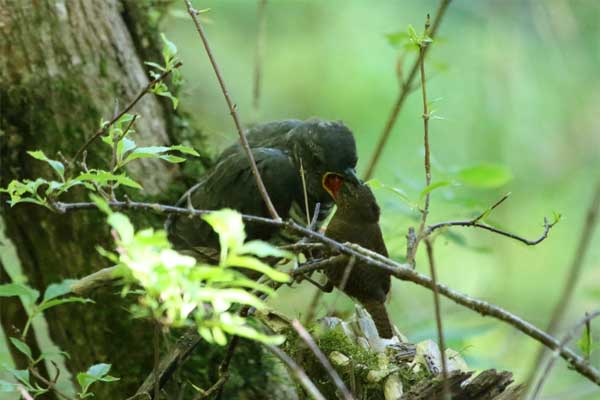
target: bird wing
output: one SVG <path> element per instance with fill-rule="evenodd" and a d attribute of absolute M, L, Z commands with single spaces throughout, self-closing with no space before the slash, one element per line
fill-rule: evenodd
<path fill-rule="evenodd" d="M 276 121 L 258 125 L 251 128 L 246 132 L 246 137 L 251 148 L 270 147 L 274 143 L 281 139 L 281 137 L 296 127 L 303 123 L 303 121 L 291 119 L 288 120 Z M 243 151 L 239 142 L 230 146 L 223 151 L 215 163 L 218 163 L 233 154 Z"/>
<path fill-rule="evenodd" d="M 231 208 L 245 214 L 267 217 L 270 216 L 259 191 L 248 160 L 245 154 L 240 150 L 222 158 L 206 177 L 189 192 L 189 200 L 195 209 L 216 210 L 223 208 Z M 254 148 L 252 152 L 265 186 L 276 209 L 282 218 L 287 218 L 293 198 L 301 196 L 301 185 L 299 174 L 291 160 L 283 151 L 270 148 Z M 218 247 L 218 238 L 209 225 L 199 218 L 189 218 L 185 216 L 172 216 L 166 224 L 170 239 L 176 248 L 188 248 L 197 246 Z M 268 240 L 277 231 L 276 227 L 253 223 L 246 223 L 247 238 Z M 187 195 L 178 202 L 183 208 L 187 202 Z"/>

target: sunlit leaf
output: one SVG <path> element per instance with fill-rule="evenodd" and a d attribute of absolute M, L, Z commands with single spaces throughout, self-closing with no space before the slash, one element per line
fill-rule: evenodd
<path fill-rule="evenodd" d="M 200 156 L 200 154 L 194 149 L 188 146 L 180 145 L 175 145 L 170 147 L 171 151 L 172 150 L 180 151 L 182 153 L 196 156 Z"/>
<path fill-rule="evenodd" d="M 17 283 L 1 284 L 0 287 L 0 297 L 22 296 L 26 298 L 30 303 L 34 303 L 39 296 L 39 292 L 32 288 L 22 284 Z"/>
<path fill-rule="evenodd" d="M 54 283 L 49 285 L 44 292 L 43 301 L 46 301 L 60 296 L 70 292 L 71 291 L 71 287 L 73 283 L 78 281 L 71 279 L 67 279 L 59 283 Z"/>
<path fill-rule="evenodd" d="M 482 164 L 475 166 L 466 168 L 461 170 L 456 173 L 456 178 L 466 185 L 479 188 L 496 188 L 507 184 L 513 177 L 511 171 L 506 166 L 494 164 Z"/>
<path fill-rule="evenodd" d="M 119 235 L 121 241 L 126 244 L 131 243 L 133 239 L 134 235 L 134 228 L 130 221 L 128 217 L 121 213 L 116 212 L 108 216 L 108 223 L 116 230 Z"/>
<path fill-rule="evenodd" d="M 27 151 L 28 154 L 35 159 L 47 162 L 52 168 L 60 177 L 60 178 L 64 180 L 64 170 L 65 170 L 64 166 L 61 162 L 54 160 L 50 159 L 45 155 L 43 151 Z"/>
<path fill-rule="evenodd" d="M 436 189 L 447 186 L 452 184 L 452 182 L 450 181 L 438 181 L 432 183 L 422 190 L 419 196 L 421 200 L 422 199 L 429 193 Z"/>
<path fill-rule="evenodd" d="M 24 342 L 16 338 L 12 337 L 9 338 L 11 342 L 21 353 L 25 354 L 30 361 L 33 361 L 33 358 L 31 350 L 29 346 Z"/>
<path fill-rule="evenodd" d="M 66 298 L 53 299 L 51 300 L 42 302 L 37 311 L 42 312 L 46 310 L 55 306 L 64 304 L 69 303 L 93 303 L 94 301 L 90 299 L 78 297 L 68 297 Z"/>

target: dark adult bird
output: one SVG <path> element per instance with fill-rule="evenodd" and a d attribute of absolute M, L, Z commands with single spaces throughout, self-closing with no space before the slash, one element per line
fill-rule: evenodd
<path fill-rule="evenodd" d="M 313 119 L 307 121 L 287 120 L 257 125 L 247 132 L 247 137 L 259 171 L 275 208 L 283 219 L 291 218 L 302 225 L 307 225 L 307 211 L 312 214 L 316 204 L 320 202 L 319 224 L 327 217 L 334 204 L 324 185 L 339 185 L 340 181 L 358 182 L 355 172 L 357 160 L 355 141 L 352 133 L 343 123 Z M 223 151 L 205 177 L 183 195 L 178 204 L 184 207 L 189 204 L 197 209 L 214 210 L 228 207 L 245 214 L 269 217 L 268 211 L 259 192 L 247 158 L 240 144 L 235 144 Z M 177 249 L 186 250 L 197 248 L 218 248 L 218 239 L 208 224 L 200 219 L 172 215 L 167 219 L 166 227 L 171 241 Z M 260 239 L 278 243 L 289 243 L 298 239 L 294 235 L 279 228 L 256 223 L 246 223 L 246 232 L 249 239 Z M 303 188 L 306 187 L 306 202 Z"/>
<path fill-rule="evenodd" d="M 340 242 L 349 242 L 354 243 L 387 257 L 388 253 L 384 242 L 379 224 L 380 210 L 375 198 L 369 187 L 359 182 L 342 182 L 337 185 L 332 185 L 327 187 L 331 195 L 335 200 L 337 209 L 328 226 L 326 232 L 327 236 Z M 357 260 L 353 263 L 346 259 L 344 262 L 328 267 L 324 271 L 328 279 L 326 290 L 332 290 L 334 286 L 360 302 L 372 317 L 380 337 L 386 339 L 390 339 L 395 335 L 385 306 L 385 302 L 390 289 L 391 283 L 390 275 L 381 270 Z"/>

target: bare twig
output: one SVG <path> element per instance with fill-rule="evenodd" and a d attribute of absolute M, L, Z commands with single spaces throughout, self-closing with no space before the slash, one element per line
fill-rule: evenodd
<path fill-rule="evenodd" d="M 432 290 L 433 286 L 437 286 L 439 293 L 460 305 L 473 310 L 484 316 L 490 316 L 505 322 L 521 332 L 553 350 L 559 348 L 559 341 L 545 332 L 519 317 L 495 305 L 470 297 L 441 284 L 434 285 L 430 278 L 414 270 L 407 264 L 402 264 L 382 256 L 368 256 L 372 252 L 359 246 L 348 246 L 297 224 L 292 221 L 278 221 L 268 218 L 246 215 L 242 215 L 244 220 L 285 228 L 298 234 L 324 244 L 331 249 L 347 255 L 352 255 L 356 256 L 357 261 L 386 271 L 391 275 L 401 280 L 409 281 Z M 199 210 L 147 203 L 112 201 L 107 204 L 113 209 L 139 209 L 162 213 L 171 213 L 192 216 L 204 215 L 212 211 L 206 210 Z M 566 347 L 560 350 L 560 355 L 578 372 L 600 386 L 600 373 L 583 359 L 570 349 Z M 56 203 L 57 208 L 63 212 L 90 209 L 97 209 L 97 204 L 89 202 L 87 203 Z"/>
<path fill-rule="evenodd" d="M 332 379 L 335 385 L 342 395 L 345 400 L 353 400 L 354 398 L 337 372 L 333 367 L 329 361 L 316 344 L 311 336 L 298 320 L 293 320 L 292 325 L 294 329 L 317 358 L 328 374 Z"/>
<path fill-rule="evenodd" d="M 598 220 L 598 214 L 600 206 L 600 179 L 596 184 L 592 199 L 587 209 L 585 220 L 578 242 L 577 248 L 572 259 L 565 285 L 555 307 L 546 330 L 549 334 L 554 335 L 559 325 L 570 302 L 579 279 L 584 260 L 589 247 L 594 230 Z M 546 354 L 546 347 L 541 347 L 538 351 L 533 365 L 525 382 L 526 387 L 530 387 L 539 369 Z"/>
<path fill-rule="evenodd" d="M 256 115 L 258 115 L 260 105 L 260 101 L 262 78 L 262 65 L 264 56 L 266 29 L 266 10 L 267 0 L 258 0 L 257 11 L 257 28 L 255 50 L 254 78 L 253 95 L 253 105 Z"/>
<path fill-rule="evenodd" d="M 383 150 L 387 142 L 399 114 L 402 106 L 411 91 L 412 83 L 419 70 L 420 56 L 412 66 L 408 76 L 401 86 L 401 90 L 388 118 L 385 126 L 380 136 L 374 152 L 370 160 L 363 179 L 367 180 L 372 177 L 376 166 L 379 160 Z M 451 0 L 441 0 L 435 16 L 429 36 L 432 38 L 435 36 L 446 10 Z M 425 50 L 423 57 L 427 54 Z"/>
<path fill-rule="evenodd" d="M 74 400 L 74 399 L 63 392 L 56 387 L 55 383 L 52 382 L 47 379 L 43 376 L 32 366 L 31 365 L 28 369 L 32 376 L 57 394 L 57 395 L 66 400 Z"/>
<path fill-rule="evenodd" d="M 575 324 L 563 338 L 560 343 L 559 349 L 563 348 L 573 339 L 577 332 L 582 326 L 586 326 L 589 333 L 589 325 L 592 319 L 600 316 L 600 311 L 596 311 L 592 313 L 586 313 L 585 317 Z M 531 399 L 535 400 L 540 393 L 542 388 L 552 369 L 558 356 L 559 352 L 555 351 L 553 356 L 548 362 L 532 394 Z"/>
<path fill-rule="evenodd" d="M 160 325 L 158 321 L 154 321 L 153 345 L 154 357 L 154 399 L 159 399 L 160 393 L 159 365 L 160 361 L 160 329 L 161 331 Z"/>
<path fill-rule="evenodd" d="M 74 164 L 81 154 L 99 137 L 106 133 L 109 128 L 124 115 L 128 112 L 158 83 L 162 81 L 174 70 L 182 66 L 182 62 L 177 62 L 172 68 L 165 71 L 157 77 L 149 82 L 127 106 L 113 117 L 109 122 L 105 124 L 82 145 L 70 161 L 70 165 Z"/>
<path fill-rule="evenodd" d="M 205 390 L 199 391 L 193 399 L 194 400 L 198 400 L 207 399 L 209 398 L 218 391 L 221 390 L 224 385 L 227 381 L 228 377 L 227 373 L 220 376 L 220 377 L 209 389 Z"/>
<path fill-rule="evenodd" d="M 428 226 L 424 233 L 425 237 L 437 230 L 443 228 L 455 226 L 472 227 L 483 229 L 513 239 L 530 246 L 537 245 L 546 239 L 550 230 L 558 221 L 548 222 L 547 218 L 544 218 L 544 230 L 539 238 L 530 240 L 520 236 L 489 225 L 483 224 L 478 222 L 474 222 L 474 220 L 458 221 L 448 221 Z"/>
<path fill-rule="evenodd" d="M 247 156 L 260 193 L 272 219 L 277 220 L 281 220 L 270 198 L 256 164 L 254 157 L 242 128 L 238 115 L 236 111 L 236 107 L 230 98 L 229 93 L 223 79 L 218 65 L 213 54 L 202 26 L 197 16 L 198 11 L 193 8 L 190 0 L 184 0 L 187 10 L 193 21 L 197 31 L 202 41 L 203 45 L 214 71 L 235 125 L 239 136 L 240 142 Z"/>
<path fill-rule="evenodd" d="M 173 349 L 160 361 L 158 369 L 149 374 L 134 396 L 130 397 L 131 400 L 142 394 L 146 394 L 149 398 L 153 399 L 153 391 L 157 376 L 159 381 L 159 386 L 161 389 L 171 376 L 179 367 L 185 363 L 193 350 L 201 340 L 200 337 L 195 329 L 191 329 L 178 340 Z"/>
<path fill-rule="evenodd" d="M 320 392 L 315 385 L 310 379 L 302 368 L 290 357 L 287 354 L 277 347 L 272 345 L 264 344 L 266 348 L 270 351 L 276 356 L 283 362 L 285 363 L 288 368 L 296 377 L 300 383 L 308 393 L 314 400 L 325 400 L 325 398 Z"/>
<path fill-rule="evenodd" d="M 441 315 L 441 309 L 437 284 L 437 277 L 433 250 L 433 246 L 430 240 L 425 240 L 426 248 L 429 262 L 431 279 L 433 284 L 434 311 L 435 313 L 438 338 L 438 345 L 441 357 L 442 371 L 442 376 L 444 380 L 443 391 L 443 399 L 450 399 L 450 392 L 448 382 L 448 373 L 447 362 L 445 352 L 446 348 Z"/>

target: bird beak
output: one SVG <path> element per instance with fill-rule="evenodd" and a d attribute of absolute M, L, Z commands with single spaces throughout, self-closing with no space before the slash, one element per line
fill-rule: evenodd
<path fill-rule="evenodd" d="M 341 175 L 344 180 L 350 182 L 348 183 L 358 184 L 362 181 L 357 177 L 356 172 L 354 168 L 346 168 L 348 169 L 344 170 L 342 175 Z"/>

